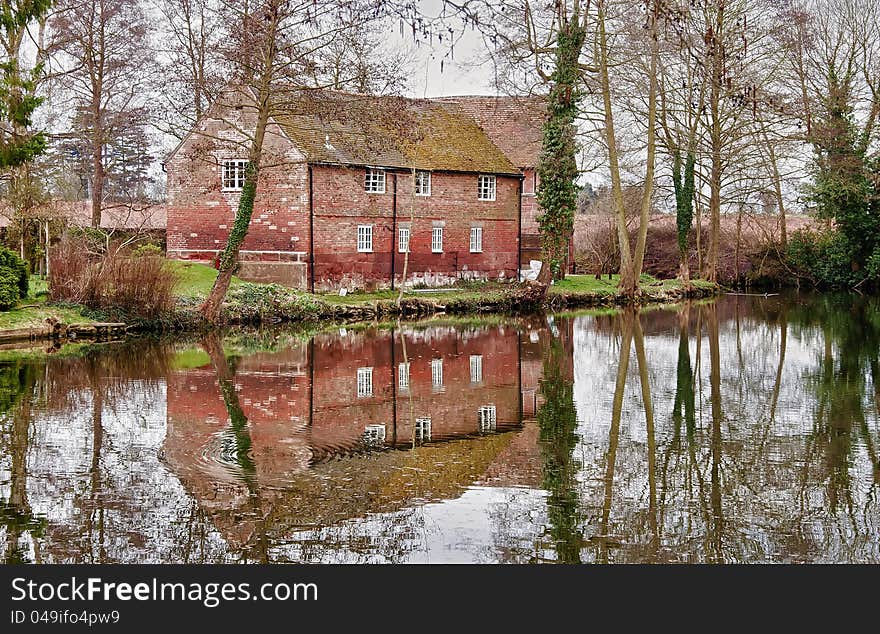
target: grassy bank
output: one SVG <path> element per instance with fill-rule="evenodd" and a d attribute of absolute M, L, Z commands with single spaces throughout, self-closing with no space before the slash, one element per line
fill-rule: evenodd
<path fill-rule="evenodd" d="M 93 314 L 83 307 L 55 305 L 47 303 L 47 282 L 37 276 L 31 276 L 28 297 L 21 301 L 18 306 L 7 311 L 0 312 L 0 330 L 11 330 L 44 327 L 49 319 L 69 324 L 80 324 L 95 321 Z"/>
<path fill-rule="evenodd" d="M 248 283 L 234 278 L 224 305 L 223 318 L 229 324 L 352 322 L 396 318 L 417 318 L 440 314 L 457 315 L 516 314 L 573 308 L 618 306 L 633 301 L 617 293 L 617 275 L 596 280 L 594 275 L 572 275 L 552 286 L 543 305 L 524 305 L 516 293 L 517 285 L 491 283 L 466 285 L 441 289 L 409 289 L 398 306 L 398 292 L 387 290 L 368 293 L 352 293 L 343 297 L 336 293 L 314 295 L 273 284 Z M 0 314 L 0 331 L 44 327 L 49 319 L 73 325 L 101 321 L 123 321 L 143 330 L 197 330 L 205 326 L 198 313 L 198 306 L 209 294 L 217 273 L 212 267 L 190 262 L 169 261 L 168 265 L 179 278 L 175 290 L 177 305 L 173 313 L 161 319 L 147 322 L 122 314 L 98 312 L 79 306 L 64 306 L 47 303 L 46 281 L 32 277 L 30 296 L 17 308 Z M 670 303 L 693 297 L 711 296 L 720 291 L 716 285 L 698 280 L 688 287 L 676 280 L 658 280 L 643 274 L 637 303 Z"/>

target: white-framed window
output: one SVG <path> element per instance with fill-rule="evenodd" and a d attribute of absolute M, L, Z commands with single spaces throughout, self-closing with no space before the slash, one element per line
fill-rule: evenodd
<path fill-rule="evenodd" d="M 373 252 L 373 225 L 359 225 L 357 231 L 357 252 Z"/>
<path fill-rule="evenodd" d="M 470 252 L 475 253 L 482 252 L 482 248 L 483 228 L 481 227 L 475 226 L 471 227 L 470 234 Z"/>
<path fill-rule="evenodd" d="M 432 386 L 435 389 L 442 389 L 443 385 L 443 358 L 438 358 L 436 359 L 432 359 L 431 364 Z"/>
<path fill-rule="evenodd" d="M 470 377 L 471 383 L 481 383 L 483 379 L 482 368 L 482 355 L 470 355 Z"/>
<path fill-rule="evenodd" d="M 443 250 L 443 227 L 432 227 L 432 236 L 431 247 L 433 253 L 441 253 Z"/>
<path fill-rule="evenodd" d="M 398 390 L 405 391 L 409 389 L 410 379 L 410 366 L 409 362 L 403 363 L 403 362 L 398 365 Z"/>
<path fill-rule="evenodd" d="M 371 168 L 367 168 L 365 174 L 364 188 L 367 193 L 385 193 L 386 189 L 386 175 L 384 169 Z"/>
<path fill-rule="evenodd" d="M 422 418 L 417 418 L 415 422 L 414 436 L 416 440 L 421 442 L 430 441 L 431 437 L 431 418 L 427 417 Z"/>
<path fill-rule="evenodd" d="M 410 235 L 410 228 L 402 226 L 398 228 L 398 249 L 399 253 L 405 253 L 409 251 Z"/>
<path fill-rule="evenodd" d="M 365 443 L 372 446 L 380 445 L 384 443 L 386 438 L 386 426 L 382 424 L 372 424 L 366 426 L 363 436 Z"/>
<path fill-rule="evenodd" d="M 416 171 L 415 176 L 415 195 L 420 196 L 431 196 L 431 173 L 428 171 Z"/>
<path fill-rule="evenodd" d="M 250 161 L 239 159 L 222 160 L 222 187 L 223 191 L 242 191 L 244 184 L 248 165 Z"/>
<path fill-rule="evenodd" d="M 479 412 L 479 431 L 484 432 L 495 431 L 497 423 L 497 411 L 495 405 L 485 405 L 480 407 Z"/>
<path fill-rule="evenodd" d="M 496 201 L 496 176 L 492 175 L 480 175 L 478 178 L 478 199 L 482 201 Z"/>
<path fill-rule="evenodd" d="M 365 398 L 372 397 L 373 393 L 373 367 L 362 367 L 357 369 L 357 398 Z"/>

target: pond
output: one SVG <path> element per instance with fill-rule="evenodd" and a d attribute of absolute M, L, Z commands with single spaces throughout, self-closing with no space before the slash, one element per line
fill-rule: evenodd
<path fill-rule="evenodd" d="M 337 328 L 310 336 L 289 331 L 237 332 L 196 341 L 139 340 L 29 355 L 0 350 L 0 555 L 3 561 L 47 563 L 383 562 L 880 562 L 880 364 L 880 301 L 871 297 L 802 295 L 724 297 L 712 302 L 650 310 Z"/>

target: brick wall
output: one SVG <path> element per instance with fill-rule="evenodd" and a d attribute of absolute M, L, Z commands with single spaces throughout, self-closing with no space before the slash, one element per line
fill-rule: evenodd
<path fill-rule="evenodd" d="M 522 234 L 527 235 L 537 235 L 539 231 L 537 220 L 540 211 L 535 194 L 536 190 L 536 173 L 534 169 L 524 169 L 523 174 L 522 221 Z"/>
<path fill-rule="evenodd" d="M 477 197 L 477 175 L 434 172 L 431 177 L 431 196 L 411 197 L 411 175 L 407 173 L 386 173 L 386 190 L 384 195 L 364 192 L 364 169 L 317 166 L 313 168 L 313 189 L 315 248 L 315 286 L 317 290 L 336 288 L 341 285 L 351 288 L 387 287 L 391 276 L 393 250 L 395 281 L 401 283 L 404 265 L 404 254 L 398 253 L 398 240 L 392 228 L 396 185 L 397 226 L 410 227 L 410 256 L 407 268 L 407 281 L 414 284 L 443 285 L 459 279 L 515 280 L 517 271 L 519 178 L 498 176 L 496 201 L 479 201 Z M 358 225 L 373 225 L 373 253 L 357 252 L 357 229 Z M 472 225 L 483 227 L 482 253 L 470 253 L 470 234 Z M 443 226 L 443 253 L 433 253 L 431 246 L 433 226 Z"/>
<path fill-rule="evenodd" d="M 223 191 L 221 173 L 223 159 L 246 159 L 249 139 L 232 131 L 231 122 L 245 130 L 253 127 L 252 116 L 246 111 L 229 107 L 223 111 L 222 118 L 208 119 L 200 124 L 200 128 L 184 140 L 167 165 L 167 248 L 169 257 L 212 262 L 217 251 L 223 248 L 232 225 L 241 193 Z M 273 165 L 261 171 L 254 211 L 248 235 L 242 247 L 242 260 L 306 261 L 309 241 L 307 166 L 301 153 L 296 150 L 276 125 L 270 125 L 264 143 L 264 164 Z"/>

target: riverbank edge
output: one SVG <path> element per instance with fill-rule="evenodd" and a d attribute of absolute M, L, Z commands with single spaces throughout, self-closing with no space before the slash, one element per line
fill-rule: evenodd
<path fill-rule="evenodd" d="M 705 299 L 721 295 L 725 291 L 720 285 L 703 282 L 698 285 L 667 286 L 662 283 L 644 285 L 636 298 L 614 292 L 551 292 L 540 302 L 526 301 L 520 289 L 482 295 L 467 295 L 460 298 L 445 298 L 441 301 L 427 297 L 406 297 L 398 304 L 396 300 L 388 299 L 347 303 L 332 303 L 315 296 L 297 296 L 300 301 L 291 304 L 255 305 L 246 310 L 224 305 L 222 326 L 256 326 L 288 323 L 332 325 L 398 319 L 410 321 L 437 316 L 525 315 L 585 308 L 620 308 L 653 304 L 673 304 L 692 299 Z M 44 326 L 0 330 L 0 346 L 42 341 L 102 341 L 122 339 L 129 335 L 155 332 L 196 333 L 211 330 L 199 313 L 194 303 L 179 306 L 173 313 L 151 320 L 126 318 L 122 315 L 113 315 L 114 321 L 94 321 L 77 324 L 66 324 L 49 319 Z"/>

